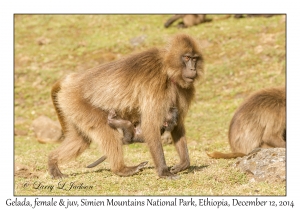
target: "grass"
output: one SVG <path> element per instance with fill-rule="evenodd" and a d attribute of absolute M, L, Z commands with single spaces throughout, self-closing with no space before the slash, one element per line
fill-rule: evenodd
<path fill-rule="evenodd" d="M 214 21 L 186 29 L 178 29 L 174 26 L 168 29 L 163 28 L 163 23 L 171 15 L 15 15 L 15 131 L 14 146 L 15 162 L 28 166 L 32 172 L 38 174 L 40 178 L 15 176 L 15 195 L 286 195 L 285 183 L 250 182 L 249 177 L 231 166 L 236 160 L 214 160 L 206 157 L 205 150 L 229 151 L 227 140 L 228 125 L 235 110 L 247 95 L 253 91 L 267 87 L 285 84 L 286 48 L 286 36 L 284 16 L 280 15 L 269 18 L 255 18 L 233 19 Z M 186 120 L 186 125 L 191 167 L 187 170 L 180 173 L 180 179 L 174 181 L 158 179 L 148 148 L 143 144 L 124 146 L 125 160 L 127 164 L 136 164 L 143 161 L 149 160 L 148 166 L 140 173 L 131 177 L 118 177 L 110 171 L 108 163 L 104 162 L 96 168 L 88 169 L 84 167 L 101 156 L 94 144 L 76 160 L 62 165 L 62 171 L 71 176 L 61 181 L 51 179 L 47 171 L 47 155 L 58 145 L 38 143 L 31 129 L 31 122 L 42 114 L 57 120 L 50 96 L 51 85 L 61 76 L 113 60 L 132 52 L 140 51 L 155 46 L 164 46 L 168 37 L 179 32 L 187 33 L 199 40 L 204 53 L 206 73 L 204 80 L 196 84 L 197 93 Z M 175 165 L 179 158 L 172 144 L 164 146 L 166 161 L 169 166 Z M 138 45 L 132 45 L 131 40 L 136 37 L 144 37 L 145 41 Z M 84 188 L 67 190 L 72 182 Z"/>

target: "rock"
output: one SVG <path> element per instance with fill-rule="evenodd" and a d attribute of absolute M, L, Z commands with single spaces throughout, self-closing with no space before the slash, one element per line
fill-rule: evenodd
<path fill-rule="evenodd" d="M 14 176 L 26 178 L 37 178 L 40 176 L 36 173 L 34 173 L 30 171 L 29 167 L 26 166 L 18 163 L 15 163 L 14 172 Z"/>
<path fill-rule="evenodd" d="M 45 37 L 40 37 L 36 40 L 38 45 L 46 45 L 50 43 L 51 41 L 51 40 Z"/>
<path fill-rule="evenodd" d="M 258 149 L 253 153 L 248 155 L 237 159 L 237 162 L 233 165 L 238 168 L 239 168 L 246 173 L 253 177 L 252 181 L 256 181 L 277 182 L 282 182 L 286 180 L 286 158 L 285 154 L 286 150 L 285 148 L 273 148 L 269 149 Z"/>
<path fill-rule="evenodd" d="M 199 40 L 200 45 L 202 49 L 210 47 L 212 45 L 210 41 L 208 40 Z"/>
<path fill-rule="evenodd" d="M 15 125 L 21 125 L 27 122 L 25 121 L 28 120 L 22 117 L 15 117 Z"/>
<path fill-rule="evenodd" d="M 27 136 L 28 132 L 24 130 L 18 129 L 14 129 L 14 135 L 17 136 Z"/>
<path fill-rule="evenodd" d="M 62 132 L 61 127 L 59 123 L 54 121 L 49 118 L 45 116 L 40 116 L 32 122 L 32 127 L 37 139 L 40 143 L 52 143 L 60 141 L 62 137 Z"/>
<path fill-rule="evenodd" d="M 130 40 L 130 44 L 134 47 L 138 47 L 136 46 L 140 45 L 145 42 L 145 41 L 147 37 L 146 35 L 140 35 L 142 36 L 135 37 L 131 39 Z"/>

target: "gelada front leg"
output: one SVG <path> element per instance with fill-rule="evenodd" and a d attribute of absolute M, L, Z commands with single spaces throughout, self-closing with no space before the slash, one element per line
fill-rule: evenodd
<path fill-rule="evenodd" d="M 190 166 L 190 161 L 188 152 L 187 143 L 185 135 L 185 131 L 184 126 L 177 125 L 179 126 L 175 127 L 173 131 L 171 132 L 175 147 L 180 158 L 180 160 L 179 164 L 176 165 L 171 168 L 171 172 L 176 174 L 177 173 L 186 169 Z"/>
<path fill-rule="evenodd" d="M 145 136 L 145 140 L 147 143 L 154 162 L 158 175 L 160 178 L 173 179 L 178 179 L 179 177 L 169 171 L 167 166 L 165 160 L 163 149 L 160 139 L 160 136 L 159 129 L 157 129 L 156 135 L 152 135 L 156 132 L 152 133 L 148 133 L 145 129 L 146 132 L 144 132 Z"/>

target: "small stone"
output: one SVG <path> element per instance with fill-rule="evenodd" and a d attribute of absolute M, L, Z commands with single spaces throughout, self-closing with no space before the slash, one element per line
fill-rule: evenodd
<path fill-rule="evenodd" d="M 38 174 L 30 171 L 29 167 L 18 163 L 15 163 L 14 172 L 14 176 L 26 178 L 38 178 L 39 176 Z"/>
<path fill-rule="evenodd" d="M 134 47 L 138 47 L 136 46 L 140 45 L 145 42 L 145 41 L 147 37 L 146 35 L 140 35 L 142 36 L 135 37 L 131 39 L 130 40 L 130 44 Z"/>
<path fill-rule="evenodd" d="M 37 44 L 40 45 L 46 45 L 50 43 L 51 41 L 51 40 L 45 37 L 39 37 L 37 40 Z"/>
<path fill-rule="evenodd" d="M 27 131 L 18 129 L 15 129 L 14 131 L 14 135 L 17 136 L 26 136 L 28 134 Z"/>

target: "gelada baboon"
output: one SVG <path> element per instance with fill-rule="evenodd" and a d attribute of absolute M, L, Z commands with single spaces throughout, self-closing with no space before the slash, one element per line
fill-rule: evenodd
<path fill-rule="evenodd" d="M 241 14 L 236 14 L 235 13 L 234 18 L 240 19 L 238 18 L 251 17 L 266 17 L 266 18 L 274 16 L 271 14 L 245 14 L 247 15 Z"/>
<path fill-rule="evenodd" d="M 174 15 L 165 22 L 164 26 L 167 28 L 176 21 L 180 19 L 182 19 L 182 21 L 178 23 L 177 27 L 180 28 L 185 28 L 197 25 L 202 23 L 214 21 L 218 20 L 222 20 L 230 18 L 232 15 L 234 18 L 253 17 L 270 17 L 274 15 L 270 14 L 249 14 L 245 15 L 241 14 L 230 15 L 230 14 L 224 16 L 211 18 L 207 18 L 205 14 L 176 14 L 178 15 Z"/>
<path fill-rule="evenodd" d="M 231 121 L 229 129 L 229 142 L 232 152 L 227 154 L 221 153 L 220 152 L 206 153 L 213 158 L 232 158 L 241 157 L 251 153 L 255 148 L 261 148 L 286 147 L 286 100 L 285 87 L 277 87 L 275 88 L 271 88 L 259 90 L 248 97 L 240 106 L 235 113 Z"/>
<path fill-rule="evenodd" d="M 121 129 L 123 134 L 123 136 L 122 140 L 123 144 L 130 144 L 136 142 L 144 142 L 142 135 L 141 125 L 140 122 L 135 122 L 133 123 L 128 120 L 123 119 L 116 114 L 115 110 L 110 110 L 108 114 L 108 123 L 112 128 L 117 129 Z M 164 120 L 164 122 L 160 130 L 162 135 L 165 131 L 172 131 L 177 124 L 178 114 L 178 109 L 175 107 L 171 107 Z"/>
<path fill-rule="evenodd" d="M 166 28 L 167 28 L 173 23 L 177 20 L 182 19 L 182 23 L 181 21 L 177 26 L 179 28 L 185 28 L 200 24 L 201 23 L 208 22 L 212 20 L 210 19 L 206 19 L 206 15 L 204 14 L 183 14 L 179 15 L 180 14 L 173 16 L 166 21 L 164 25 L 165 27 Z"/>
<path fill-rule="evenodd" d="M 115 129 L 120 129 L 123 135 L 122 142 L 124 144 L 129 144 L 135 142 L 143 142 L 141 128 L 140 123 L 133 123 L 128 120 L 123 119 L 118 116 L 115 111 L 116 110 L 110 110 L 108 114 L 108 125 L 111 127 Z"/>
<path fill-rule="evenodd" d="M 121 118 L 116 114 L 115 110 L 110 110 L 108 116 L 108 123 L 112 128 L 117 129 L 121 129 L 123 136 L 122 140 L 123 144 L 129 144 L 137 142 L 144 142 L 144 140 L 142 136 L 142 132 L 140 122 L 134 123 L 131 122 L 127 120 Z M 166 131 L 172 131 L 177 124 L 178 114 L 178 109 L 175 107 L 171 107 L 164 121 L 163 125 L 160 130 L 161 134 L 161 135 Z M 91 168 L 96 166 L 105 160 L 106 160 L 107 156 L 103 156 L 91 164 L 87 166 L 87 168 Z"/>
<path fill-rule="evenodd" d="M 52 99 L 64 132 L 65 139 L 59 147 L 50 153 L 48 163 L 50 173 L 54 178 L 64 177 L 58 167 L 59 163 L 70 160 L 78 156 L 90 145 L 91 141 L 96 142 L 108 158 L 112 171 L 116 174 L 122 176 L 129 176 L 134 174 L 144 167 L 145 163 L 134 166 L 125 166 L 122 147 L 122 135 L 117 130 L 110 127 L 107 122 L 109 110 L 115 110 L 121 118 L 133 122 L 140 121 L 144 139 L 148 146 L 151 154 L 159 177 L 168 178 L 178 178 L 175 174 L 189 167 L 190 163 L 185 134 L 184 120 L 191 102 L 195 94 L 194 81 L 203 75 L 203 59 L 197 42 L 188 35 L 181 34 L 174 37 L 166 48 L 154 48 L 122 58 L 82 72 L 70 74 L 55 84 L 52 90 Z M 178 107 L 178 121 L 171 134 L 177 151 L 181 161 L 169 171 L 166 164 L 162 145 L 160 139 L 160 130 L 169 111 L 170 107 Z"/>

